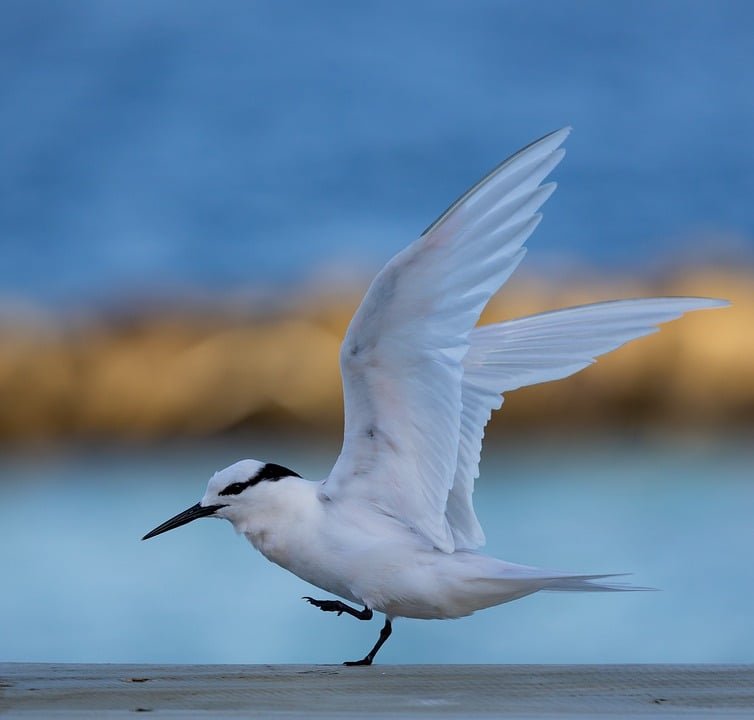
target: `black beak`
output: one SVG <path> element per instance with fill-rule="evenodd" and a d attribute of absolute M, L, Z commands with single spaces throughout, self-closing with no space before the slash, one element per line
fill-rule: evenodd
<path fill-rule="evenodd" d="M 227 505 L 220 505 L 202 506 L 198 503 L 163 523 L 145 535 L 141 540 L 146 540 L 173 529 L 188 523 L 196 519 L 212 515 L 219 509 Z"/>

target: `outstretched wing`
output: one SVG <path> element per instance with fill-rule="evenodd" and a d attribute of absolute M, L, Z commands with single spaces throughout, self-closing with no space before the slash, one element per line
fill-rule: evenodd
<path fill-rule="evenodd" d="M 657 331 L 659 324 L 676 319 L 687 311 L 726 306 L 726 301 L 701 298 L 661 297 L 605 302 L 569 308 L 476 328 L 469 334 L 470 348 L 463 361 L 462 398 L 463 407 L 458 458 L 453 485 L 447 504 L 447 518 L 451 527 L 456 548 L 471 549 L 484 545 L 484 536 L 473 509 L 471 496 L 478 471 L 484 429 L 493 411 L 499 409 L 504 401 L 501 394 L 522 387 L 567 377 L 592 364 L 597 357 L 619 347 L 628 341 Z"/>
<path fill-rule="evenodd" d="M 340 352 L 345 404 L 345 427 L 343 449 L 321 492 L 333 500 L 359 499 L 409 525 L 440 549 L 450 553 L 456 545 L 446 514 L 448 495 L 454 483 L 461 436 L 464 365 L 471 332 L 489 298 L 500 288 L 524 256 L 523 244 L 541 219 L 537 212 L 556 185 L 539 185 L 565 155 L 560 147 L 570 129 L 563 129 L 544 137 L 508 159 L 453 204 L 414 243 L 393 258 L 376 277 L 351 322 Z"/>

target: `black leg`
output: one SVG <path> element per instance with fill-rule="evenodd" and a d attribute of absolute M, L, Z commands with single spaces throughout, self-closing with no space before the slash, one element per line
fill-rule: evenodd
<path fill-rule="evenodd" d="M 325 612 L 337 612 L 338 617 L 344 612 L 361 620 L 371 620 L 373 616 L 373 611 L 365 606 L 363 610 L 358 610 L 338 600 L 316 600 L 310 597 L 306 596 L 302 598 L 311 604 Z"/>
<path fill-rule="evenodd" d="M 343 664 L 349 666 L 371 665 L 376 654 L 391 634 L 392 630 L 391 620 L 387 617 L 385 623 L 381 630 L 378 641 L 366 657 L 358 661 L 348 661 Z"/>

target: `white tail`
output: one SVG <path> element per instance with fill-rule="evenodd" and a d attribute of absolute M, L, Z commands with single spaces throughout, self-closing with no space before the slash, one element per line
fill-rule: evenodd
<path fill-rule="evenodd" d="M 655 588 L 636 586 L 629 583 L 612 583 L 596 582 L 596 578 L 603 578 L 618 577 L 621 575 L 611 574 L 609 575 L 595 576 L 591 579 L 577 578 L 565 578 L 559 579 L 544 588 L 545 591 L 564 591 L 569 592 L 573 591 L 582 592 L 620 592 L 643 591 L 653 591 L 657 589 Z"/>

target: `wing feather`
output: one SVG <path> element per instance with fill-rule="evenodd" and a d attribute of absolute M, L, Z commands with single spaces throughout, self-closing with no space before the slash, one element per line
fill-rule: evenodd
<path fill-rule="evenodd" d="M 676 319 L 688 311 L 726 306 L 728 302 L 714 299 L 679 297 L 659 297 L 605 302 L 569 308 L 476 328 L 469 335 L 470 348 L 463 361 L 462 400 L 463 409 L 458 458 L 453 486 L 448 501 L 446 513 L 457 549 L 474 549 L 484 544 L 484 535 L 473 510 L 472 499 L 474 481 L 478 474 L 484 429 L 493 411 L 503 406 L 502 394 L 522 387 L 567 377 L 591 365 L 596 358 L 636 338 L 656 332 L 659 324 Z"/>
<path fill-rule="evenodd" d="M 464 359 L 468 351 L 470 334 L 489 298 L 502 286 L 524 256 L 523 244 L 541 219 L 536 212 L 554 189 L 554 184 L 538 186 L 564 156 L 559 148 L 570 130 L 566 128 L 544 137 L 507 160 L 450 206 L 414 243 L 394 257 L 376 277 L 351 322 L 340 352 L 345 406 L 344 444 L 340 455 L 321 492 L 332 500 L 357 499 L 404 522 L 441 550 L 451 552 L 455 547 L 454 534 L 446 512 L 448 497 L 455 480 L 460 446 L 468 431 L 463 416 Z"/>

